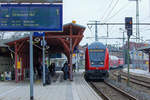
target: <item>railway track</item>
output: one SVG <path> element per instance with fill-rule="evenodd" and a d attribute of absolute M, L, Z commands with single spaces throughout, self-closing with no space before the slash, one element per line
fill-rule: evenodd
<path fill-rule="evenodd" d="M 89 83 L 101 97 L 105 100 L 138 100 L 136 98 L 124 91 L 118 88 L 111 84 L 106 82 L 106 81 L 102 82 L 89 82 Z"/>
<path fill-rule="evenodd" d="M 130 75 L 130 82 L 134 83 L 135 84 L 140 85 L 147 88 L 150 88 L 150 82 L 142 80 L 143 79 L 138 79 Z M 127 76 L 123 71 L 121 74 L 121 78 L 125 80 L 127 80 Z M 114 73 L 113 74 L 116 78 L 118 75 L 118 73 Z M 115 71 L 117 72 L 119 70 Z"/>

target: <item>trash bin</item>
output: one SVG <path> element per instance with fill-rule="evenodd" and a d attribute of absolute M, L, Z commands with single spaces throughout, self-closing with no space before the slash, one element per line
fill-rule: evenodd
<path fill-rule="evenodd" d="M 8 80 L 11 80 L 11 72 L 8 72 L 8 76 L 7 74 Z"/>
<path fill-rule="evenodd" d="M 5 72 L 4 74 L 5 78 L 3 79 L 8 80 L 8 72 Z"/>
<path fill-rule="evenodd" d="M 1 72 L 0 74 L 0 81 L 1 79 Z"/>
<path fill-rule="evenodd" d="M 4 81 L 4 74 L 2 72 L 1 77 L 1 81 Z"/>

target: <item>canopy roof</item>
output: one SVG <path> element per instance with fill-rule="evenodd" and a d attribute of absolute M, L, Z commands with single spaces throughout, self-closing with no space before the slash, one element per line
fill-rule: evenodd
<path fill-rule="evenodd" d="M 138 51 L 142 51 L 146 53 L 150 53 L 150 46 L 145 46 L 140 48 L 139 47 Z"/>
<path fill-rule="evenodd" d="M 68 57 L 69 57 L 70 51 L 70 41 L 71 43 L 70 39 L 72 39 L 72 49 L 73 51 L 75 47 L 79 44 L 83 37 L 83 33 L 85 29 L 85 27 L 77 24 L 70 23 L 63 25 L 63 32 L 46 32 L 45 35 L 45 39 L 47 43 L 47 47 L 49 46 L 49 48 L 47 48 L 47 50 L 48 52 L 53 53 L 57 52 L 62 53 L 63 53 Z M 18 52 L 25 53 L 23 54 L 28 53 L 29 55 L 29 35 L 19 38 L 7 41 L 6 43 L 11 47 L 15 46 L 16 45 L 17 45 L 18 51 Z M 34 48 L 41 51 L 41 43 L 39 42 L 34 41 L 36 40 L 42 40 L 42 37 L 35 37 L 33 38 L 34 44 Z"/>

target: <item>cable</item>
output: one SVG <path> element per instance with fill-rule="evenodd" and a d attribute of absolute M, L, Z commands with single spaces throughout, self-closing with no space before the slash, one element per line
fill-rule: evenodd
<path fill-rule="evenodd" d="M 112 9 L 113 10 L 109 10 L 111 11 L 107 14 L 107 19 L 113 11 L 114 9 L 117 5 L 119 1 L 120 0 L 117 0 Z M 106 19 L 105 17 L 104 22 Z"/>
<path fill-rule="evenodd" d="M 105 10 L 103 15 L 101 19 L 103 20 L 103 19 L 106 14 L 108 10 L 111 6 L 112 5 L 114 0 L 111 0 L 110 4 L 108 6 Z"/>
<path fill-rule="evenodd" d="M 108 20 L 106 22 L 114 17 L 120 12 L 125 9 L 122 9 L 129 5 L 129 2 L 126 4 L 121 8 L 113 15 L 107 18 Z"/>

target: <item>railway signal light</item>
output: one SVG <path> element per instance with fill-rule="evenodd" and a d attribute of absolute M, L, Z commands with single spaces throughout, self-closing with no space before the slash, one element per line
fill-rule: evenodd
<path fill-rule="evenodd" d="M 132 35 L 132 17 L 125 17 L 125 28 L 127 31 L 127 35 L 130 36 Z"/>
<path fill-rule="evenodd" d="M 127 53 L 128 57 L 127 55 L 128 59 L 127 62 L 128 60 L 128 74 L 127 85 L 129 86 L 130 75 L 129 70 L 129 68 L 130 64 L 129 66 L 130 58 L 129 49 L 130 41 L 130 37 L 132 34 L 132 17 L 125 17 L 125 29 L 127 30 L 128 40 L 128 55 Z"/>

